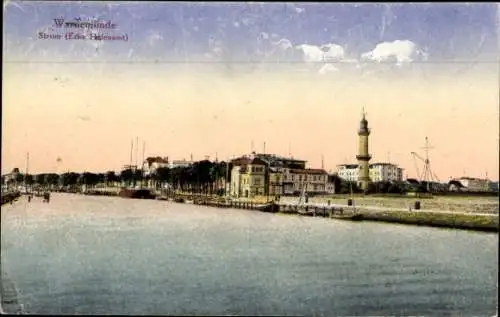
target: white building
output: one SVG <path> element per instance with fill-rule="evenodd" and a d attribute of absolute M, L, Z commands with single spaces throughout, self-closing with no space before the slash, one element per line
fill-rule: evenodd
<path fill-rule="evenodd" d="M 455 180 L 457 181 L 465 188 L 461 189 L 464 190 L 474 192 L 486 192 L 490 191 L 490 184 L 489 180 L 485 179 L 474 178 L 468 177 L 462 177 L 458 179 Z"/>
<path fill-rule="evenodd" d="M 172 168 L 181 167 L 188 167 L 192 165 L 193 165 L 194 162 L 192 161 L 188 161 L 184 159 L 180 160 L 173 160 L 173 161 L 169 163 L 168 167 L 172 169 Z"/>
<path fill-rule="evenodd" d="M 144 162 L 143 168 L 144 170 L 144 175 L 146 176 L 154 174 L 158 168 L 165 167 L 169 167 L 169 161 L 168 157 L 148 157 Z"/>
<path fill-rule="evenodd" d="M 403 181 L 403 169 L 394 164 L 388 163 L 375 163 L 370 165 L 370 177 L 372 182 L 391 181 Z"/>
<path fill-rule="evenodd" d="M 340 178 L 344 180 L 353 182 L 357 182 L 359 177 L 359 171 L 358 164 L 342 164 L 337 166 L 337 173 Z"/>
<path fill-rule="evenodd" d="M 296 169 L 284 168 L 282 173 L 283 177 L 283 194 L 292 194 L 300 192 L 304 189 L 306 193 L 327 193 L 328 174 L 325 170 L 321 169 Z"/>
<path fill-rule="evenodd" d="M 390 181 L 403 181 L 403 169 L 394 164 L 390 163 L 375 163 L 369 165 L 370 180 L 373 182 Z M 337 173 L 339 177 L 347 181 L 357 182 L 359 177 L 359 168 L 358 164 L 343 164 L 337 166 Z"/>

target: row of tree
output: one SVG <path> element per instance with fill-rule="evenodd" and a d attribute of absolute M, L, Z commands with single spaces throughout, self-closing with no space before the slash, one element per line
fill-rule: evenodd
<path fill-rule="evenodd" d="M 175 168 L 161 167 L 157 168 L 153 173 L 145 173 L 142 169 L 129 168 L 122 170 L 119 174 L 113 171 L 109 171 L 105 173 L 96 173 L 86 172 L 82 173 L 68 172 L 60 174 L 52 173 L 44 173 L 35 175 L 18 173 L 15 179 L 9 179 L 6 183 L 5 176 L 2 176 L 2 184 L 13 185 L 21 185 L 26 184 L 32 186 L 49 186 L 53 187 L 62 186 L 66 187 L 70 186 L 84 185 L 91 188 L 99 185 L 106 186 L 127 186 L 146 185 L 158 188 L 164 187 L 164 185 L 168 184 L 175 189 L 186 191 L 208 192 L 212 193 L 218 191 L 223 190 L 226 182 L 229 181 L 229 173 L 226 172 L 231 169 L 231 163 L 221 162 L 212 162 L 208 160 L 204 160 L 185 167 L 173 167 Z"/>
<path fill-rule="evenodd" d="M 157 188 L 163 188 L 168 184 L 170 188 L 185 191 L 201 192 L 213 194 L 223 192 L 226 182 L 230 182 L 230 173 L 228 173 L 232 168 L 232 164 L 224 162 L 212 162 L 208 160 L 201 160 L 189 166 L 172 168 L 162 167 L 155 169 L 153 173 L 145 173 L 140 169 L 127 168 L 118 173 L 111 171 L 104 173 L 95 173 L 85 172 L 81 173 L 69 172 L 60 174 L 52 173 L 45 173 L 34 175 L 26 175 L 19 173 L 16 179 L 10 179 L 8 185 L 17 184 L 57 187 L 71 187 L 84 185 L 90 188 L 97 186 L 135 186 L 140 185 Z M 377 182 L 369 184 L 368 193 L 404 193 L 409 190 L 408 186 L 401 182 L 397 183 L 391 182 Z M 335 184 L 336 193 L 344 194 L 362 192 L 355 182 L 348 182 L 335 175 L 329 175 L 329 181 Z M 1 184 L 5 184 L 4 179 Z"/>

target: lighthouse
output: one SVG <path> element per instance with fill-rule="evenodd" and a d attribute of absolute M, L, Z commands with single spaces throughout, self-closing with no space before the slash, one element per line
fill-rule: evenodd
<path fill-rule="evenodd" d="M 368 122 L 366 119 L 366 114 L 363 108 L 362 118 L 360 122 L 360 127 L 358 131 L 359 143 L 359 149 L 358 154 L 356 157 L 358 161 L 358 169 L 359 167 L 358 176 L 358 184 L 363 191 L 366 191 L 370 182 L 369 163 L 371 156 L 369 153 L 369 140 L 370 130 L 368 127 Z"/>

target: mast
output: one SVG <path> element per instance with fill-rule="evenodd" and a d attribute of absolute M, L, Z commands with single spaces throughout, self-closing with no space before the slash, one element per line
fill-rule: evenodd
<path fill-rule="evenodd" d="M 131 142 L 130 157 L 130 164 L 129 166 L 131 170 L 132 168 L 133 156 L 133 152 L 134 142 L 132 138 Z"/>
<path fill-rule="evenodd" d="M 143 147 L 142 156 L 141 173 L 141 181 L 143 187 L 144 185 L 144 166 L 145 152 L 145 148 L 146 144 L 144 140 L 143 142 Z"/>
<path fill-rule="evenodd" d="M 25 190 L 27 191 L 27 178 L 29 167 L 29 152 L 27 152 L 26 165 L 26 170 L 25 174 L 24 181 Z"/>
<path fill-rule="evenodd" d="M 135 170 L 137 170 L 138 163 L 137 159 L 139 158 L 137 158 L 138 154 L 138 137 L 136 137 L 136 144 L 135 159 Z"/>
<path fill-rule="evenodd" d="M 230 186 L 228 189 L 229 169 L 229 158 L 228 161 L 226 163 L 226 173 L 225 182 L 224 186 L 226 190 L 227 191 L 225 193 L 227 198 L 228 194 L 228 193 L 230 189 Z"/>

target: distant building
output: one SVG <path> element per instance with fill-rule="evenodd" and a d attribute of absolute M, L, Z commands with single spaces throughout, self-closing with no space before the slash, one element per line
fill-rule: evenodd
<path fill-rule="evenodd" d="M 450 188 L 448 189 L 455 191 L 459 191 L 480 192 L 490 192 L 490 181 L 486 179 L 482 179 L 469 177 L 462 177 L 460 178 L 451 180 L 449 183 Z M 457 185 L 458 182 L 461 185 Z"/>
<path fill-rule="evenodd" d="M 393 181 L 403 181 L 403 169 L 399 167 L 395 164 L 389 163 L 374 163 L 369 165 L 369 177 L 372 182 Z M 337 173 L 339 177 L 347 181 L 358 182 L 359 180 L 359 171 L 358 164 L 342 164 L 337 166 Z"/>
<path fill-rule="evenodd" d="M 21 174 L 19 168 L 12 168 L 14 169 L 10 173 L 3 175 L 2 180 L 3 178 L 4 184 L 5 185 L 6 185 L 12 182 L 15 182 Z"/>
<path fill-rule="evenodd" d="M 158 157 L 148 157 L 144 162 L 143 169 L 144 167 L 144 175 L 151 175 L 155 173 L 158 168 L 165 167 L 169 167 L 169 161 L 168 157 L 162 157 L 156 156 Z"/>
<path fill-rule="evenodd" d="M 496 182 L 490 182 L 489 185 L 490 191 L 495 192 L 499 192 L 499 183 L 498 181 Z"/>
<path fill-rule="evenodd" d="M 294 194 L 301 193 L 304 189 L 307 194 L 308 193 L 322 194 L 327 193 L 328 173 L 322 169 L 293 169 L 285 168 L 283 171 L 283 190 L 282 194 Z"/>
<path fill-rule="evenodd" d="M 252 197 L 258 195 L 263 195 L 266 193 L 265 184 L 266 162 L 256 157 L 242 157 L 232 161 L 233 165 L 231 173 L 231 182 L 230 195 L 236 197 Z"/>
<path fill-rule="evenodd" d="M 172 169 L 172 168 L 181 167 L 188 167 L 194 164 L 194 163 L 191 159 L 190 161 L 183 159 L 181 160 L 174 160 L 169 163 L 168 167 Z"/>
<path fill-rule="evenodd" d="M 358 164 L 342 164 L 337 166 L 337 173 L 340 178 L 347 181 L 353 182 L 357 182 L 359 178 L 359 173 Z"/>
<path fill-rule="evenodd" d="M 258 195 L 262 195 L 277 196 L 291 194 L 299 194 L 304 188 L 307 193 L 327 193 L 334 192 L 334 185 L 329 184 L 328 179 L 328 174 L 325 170 L 319 169 L 305 169 L 306 161 L 292 158 L 281 157 L 273 154 L 260 154 L 252 153 L 251 155 L 245 156 L 232 160 L 233 167 L 231 174 L 230 195 L 237 197 L 250 197 Z"/>
<path fill-rule="evenodd" d="M 374 163 L 369 166 L 370 170 L 370 177 L 373 182 L 390 181 L 403 181 L 403 169 L 394 164 L 390 163 Z"/>

